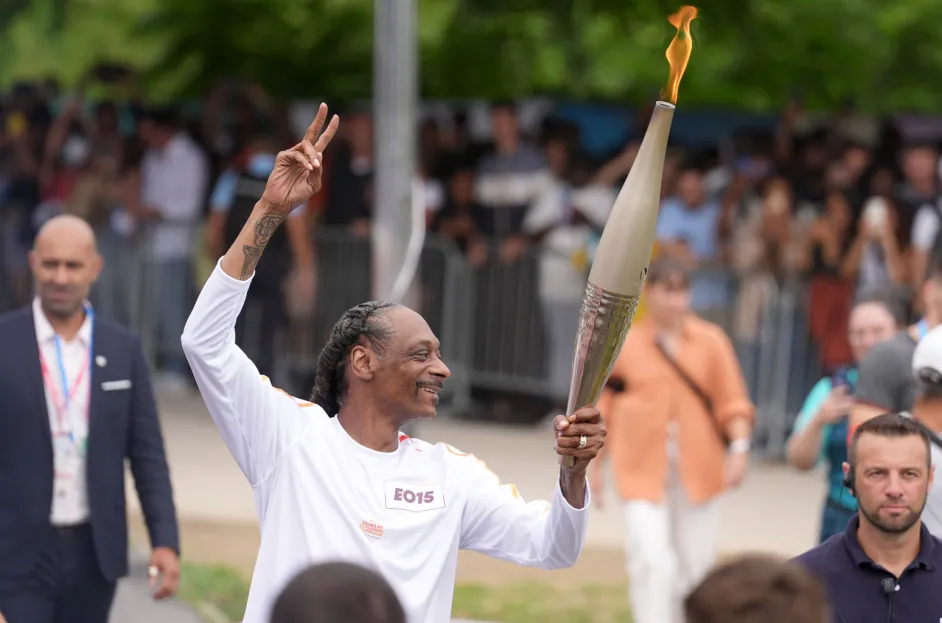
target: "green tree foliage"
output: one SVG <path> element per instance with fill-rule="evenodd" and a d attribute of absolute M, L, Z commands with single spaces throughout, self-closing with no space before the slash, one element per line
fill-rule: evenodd
<path fill-rule="evenodd" d="M 7 23 L 19 13 L 25 9 L 26 9 L 29 4 L 29 0 L 0 0 L 0 24 Z"/>
<path fill-rule="evenodd" d="M 221 78 L 239 76 L 255 80 L 277 97 L 302 97 L 328 94 L 334 98 L 356 98 L 369 96 L 371 86 L 372 14 L 370 2 L 333 0 L 163 0 L 159 10 L 152 13 L 142 24 L 141 32 L 166 42 L 163 51 L 150 67 L 152 78 L 175 73 L 179 78 L 181 94 L 189 96 L 199 95 L 207 85 Z"/>
<path fill-rule="evenodd" d="M 94 60 L 125 58 L 145 70 L 150 94 L 168 97 L 198 97 L 217 79 L 229 76 L 252 78 L 279 97 L 329 97 L 335 100 L 369 98 L 373 52 L 372 0 L 69 0 L 62 33 L 49 34 L 49 11 L 59 0 L 35 0 L 23 11 L 24 0 L 0 0 L 0 17 L 13 15 L 0 39 L 0 79 L 53 73 L 71 82 Z M 935 86 L 942 72 L 942 50 L 932 37 L 942 20 L 942 2 L 931 0 L 795 0 L 784 2 L 715 0 L 704 4 L 693 26 L 695 48 L 679 92 L 681 104 L 765 110 L 777 108 L 792 92 L 801 92 L 813 108 L 833 108 L 852 97 L 867 111 L 942 109 L 942 90 Z M 658 92 L 665 84 L 669 70 L 664 53 L 675 31 L 666 18 L 682 3 L 663 0 L 419 0 L 419 42 L 422 95 L 432 98 L 497 98 L 544 95 L 581 99 L 638 101 Z"/>
<path fill-rule="evenodd" d="M 100 61 L 117 61 L 143 67 L 153 59 L 160 43 L 136 35 L 137 24 L 141 15 L 158 4 L 160 0 L 70 0 L 66 3 L 56 0 L 31 0 L 8 21 L 0 22 L 4 26 L 0 32 L 0 85 L 7 85 L 16 78 L 33 79 L 53 76 L 67 84 L 76 83 L 92 65 Z M 58 11 L 62 11 L 61 28 L 56 27 Z"/>

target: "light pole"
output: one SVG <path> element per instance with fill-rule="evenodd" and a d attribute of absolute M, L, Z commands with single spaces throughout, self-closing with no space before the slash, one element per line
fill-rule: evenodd
<path fill-rule="evenodd" d="M 418 215 L 413 191 L 417 147 L 416 126 L 416 111 L 418 103 L 417 56 L 417 0 L 374 0 L 374 36 L 373 93 L 375 166 L 372 238 L 372 295 L 375 300 L 393 300 L 409 305 L 408 295 L 416 268 L 416 244 L 420 251 L 424 236 L 424 214 Z M 406 425 L 403 432 L 412 435 L 412 426 Z M 414 222 L 417 215 L 423 219 L 421 223 Z"/>
<path fill-rule="evenodd" d="M 424 221 L 417 228 L 413 186 L 415 175 L 417 146 L 416 129 L 416 111 L 418 104 L 417 55 L 417 0 L 374 0 L 373 105 L 376 149 L 372 238 L 372 294 L 375 299 L 408 303 L 407 292 L 415 271 L 415 249 L 424 235 Z"/>

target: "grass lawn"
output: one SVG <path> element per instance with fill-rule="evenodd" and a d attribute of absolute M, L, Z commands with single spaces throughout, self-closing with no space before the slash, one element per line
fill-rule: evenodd
<path fill-rule="evenodd" d="M 625 587 L 620 585 L 589 585 L 567 588 L 538 583 L 516 583 L 498 587 L 470 584 L 459 584 L 455 589 L 453 617 L 512 623 L 628 623 L 630 619 L 627 607 Z M 179 597 L 195 605 L 206 601 L 224 614 L 230 622 L 240 622 L 248 593 L 248 582 L 237 572 L 227 567 L 184 564 Z"/>
<path fill-rule="evenodd" d="M 456 585 L 453 608 L 453 617 L 510 623 L 630 623 L 625 586 L 588 585 L 565 588 L 539 583 L 516 583 L 499 587 L 469 584 Z"/>
<path fill-rule="evenodd" d="M 248 595 L 249 583 L 236 571 L 230 568 L 221 566 L 203 566 L 181 562 L 181 579 L 178 595 L 181 599 L 195 606 L 199 606 L 203 602 L 212 605 L 232 623 L 241 621 Z"/>

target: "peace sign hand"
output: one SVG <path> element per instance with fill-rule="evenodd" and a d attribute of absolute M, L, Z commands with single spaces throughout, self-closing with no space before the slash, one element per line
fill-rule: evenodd
<path fill-rule="evenodd" d="M 339 117 L 334 114 L 325 130 L 321 132 L 327 117 L 328 107 L 322 102 L 313 121 L 299 144 L 277 155 L 274 168 L 268 179 L 262 200 L 270 211 L 285 216 L 299 205 L 304 203 L 320 190 L 322 184 L 323 162 L 323 153 L 333 138 L 339 125 Z"/>

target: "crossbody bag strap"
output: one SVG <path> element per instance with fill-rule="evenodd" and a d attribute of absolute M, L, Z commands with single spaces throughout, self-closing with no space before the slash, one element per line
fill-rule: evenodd
<path fill-rule="evenodd" d="M 724 445 L 728 445 L 727 435 L 721 429 L 715 417 L 712 400 L 689 375 L 685 372 L 668 352 L 661 342 L 657 340 L 656 345 L 660 353 L 680 377 L 698 397 L 702 402 L 707 411 L 713 425 L 719 438 L 723 441 Z"/>

